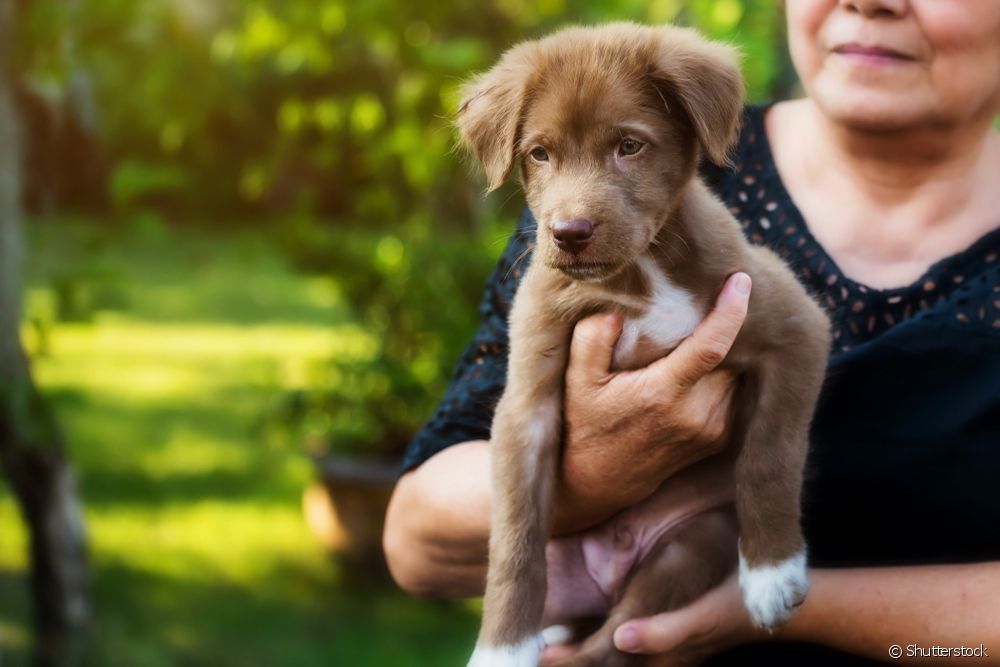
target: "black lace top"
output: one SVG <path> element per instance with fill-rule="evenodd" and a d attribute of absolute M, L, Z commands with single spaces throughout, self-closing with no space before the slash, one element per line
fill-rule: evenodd
<path fill-rule="evenodd" d="M 732 169 L 706 169 L 703 174 L 739 221 L 751 243 L 766 244 L 781 255 L 832 316 L 834 339 L 828 375 L 815 417 L 803 505 L 803 521 L 812 566 L 851 566 L 1000 560 L 1000 493 L 995 489 L 1000 472 L 1000 210 L 996 228 L 963 251 L 936 262 L 912 285 L 886 290 L 870 288 L 845 276 L 810 232 L 779 178 L 764 130 L 764 107 L 749 107 Z M 488 438 L 493 409 L 505 384 L 507 345 L 506 317 L 534 236 L 534 221 L 527 210 L 487 286 L 481 308 L 483 325 L 462 356 L 442 404 L 408 448 L 403 470 L 415 467 L 435 453 L 457 442 Z M 709 665 L 746 664 L 749 659 L 772 665 L 868 664 L 861 659 L 817 646 L 775 644 L 743 647 L 715 657 Z"/>

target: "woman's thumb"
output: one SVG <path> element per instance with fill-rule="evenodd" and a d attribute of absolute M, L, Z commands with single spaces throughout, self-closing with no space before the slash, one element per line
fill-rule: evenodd
<path fill-rule="evenodd" d="M 650 617 L 630 620 L 617 628 L 613 637 L 615 646 L 624 653 L 654 654 L 664 653 L 674 649 L 683 642 L 690 633 L 689 622 L 685 615 L 690 609 L 683 609 Z"/>

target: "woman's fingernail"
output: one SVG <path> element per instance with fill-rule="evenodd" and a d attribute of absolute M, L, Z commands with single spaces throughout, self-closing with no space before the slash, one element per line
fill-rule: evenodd
<path fill-rule="evenodd" d="M 639 646 L 639 636 L 637 631 L 631 626 L 622 626 L 614 633 L 614 641 L 615 645 L 620 651 L 627 652 L 634 652 L 638 650 Z"/>
<path fill-rule="evenodd" d="M 742 295 L 746 295 L 750 293 L 751 285 L 751 280 L 748 274 L 742 272 L 734 274 L 734 286 L 737 292 Z"/>

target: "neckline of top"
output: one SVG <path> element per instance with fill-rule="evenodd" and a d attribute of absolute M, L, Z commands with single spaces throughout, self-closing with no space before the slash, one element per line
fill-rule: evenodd
<path fill-rule="evenodd" d="M 1000 225 L 988 231 L 967 247 L 933 262 L 916 280 L 908 284 L 889 288 L 873 287 L 856 280 L 846 274 L 813 234 L 807 222 L 785 186 L 777 169 L 764 120 L 766 112 L 776 101 L 750 106 L 748 116 L 750 129 L 757 137 L 751 152 L 756 151 L 763 168 L 763 173 L 780 197 L 788 203 L 787 217 L 798 225 L 807 244 L 815 248 L 817 259 L 823 260 L 837 277 L 839 283 L 848 287 L 850 291 L 870 295 L 880 295 L 891 296 L 907 294 L 916 291 L 925 291 L 926 285 L 935 283 L 935 277 L 954 269 L 987 249 L 1000 249 Z"/>

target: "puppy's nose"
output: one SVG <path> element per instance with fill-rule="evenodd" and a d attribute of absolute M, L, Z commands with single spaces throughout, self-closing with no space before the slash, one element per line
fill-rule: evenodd
<path fill-rule="evenodd" d="M 574 219 L 567 221 L 559 221 L 553 224 L 552 231 L 556 245 L 562 250 L 575 254 L 581 252 L 591 241 L 593 237 L 594 226 L 590 221 L 583 219 Z"/>

